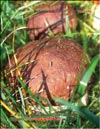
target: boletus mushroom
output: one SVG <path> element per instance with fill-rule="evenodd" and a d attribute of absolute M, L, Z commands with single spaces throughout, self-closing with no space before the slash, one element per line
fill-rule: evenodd
<path fill-rule="evenodd" d="M 10 62 L 11 66 L 7 65 L 7 72 L 8 70 L 10 81 L 17 78 L 15 77 L 18 76 L 19 71 L 24 81 L 34 94 L 38 96 L 41 96 L 47 99 L 52 105 L 56 105 L 56 104 L 53 99 L 55 97 L 59 97 L 63 99 L 70 100 L 72 94 L 75 86 L 78 80 L 80 74 L 80 77 L 82 76 L 86 69 L 88 64 L 86 59 L 83 58 L 83 50 L 82 46 L 75 41 L 65 38 L 44 38 L 46 39 L 38 40 L 34 41 L 18 49 L 15 54 L 17 60 L 17 64 L 16 65 L 14 55 L 11 59 Z M 14 76 L 9 75 L 11 70 Z M 44 104 L 43 100 L 41 102 Z M 85 61 L 84 62 L 84 63 L 81 62 Z M 81 76 L 80 73 L 80 71 L 81 72 Z"/>
<path fill-rule="evenodd" d="M 70 27 L 72 31 L 76 28 L 77 22 L 77 20 L 75 12 L 71 5 L 70 5 L 63 1 L 59 1 L 59 2 L 54 3 L 54 1 L 52 5 L 52 2 L 48 2 L 45 4 L 40 5 L 35 7 L 34 13 L 36 10 L 36 14 L 29 18 L 27 22 L 28 32 L 29 36 L 32 40 L 35 39 L 40 39 L 45 37 L 49 37 L 49 36 L 52 32 L 54 35 L 59 34 L 65 33 L 68 28 L 69 27 Z"/>

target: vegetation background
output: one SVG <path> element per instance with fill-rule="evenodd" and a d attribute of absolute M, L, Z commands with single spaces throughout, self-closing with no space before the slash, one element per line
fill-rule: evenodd
<path fill-rule="evenodd" d="M 70 37 L 74 39 L 80 43 L 83 46 L 86 53 L 89 53 L 91 59 L 88 59 L 90 64 L 88 69 L 86 73 L 83 78 L 82 77 L 84 83 L 88 84 L 89 80 L 93 76 L 91 87 L 89 91 L 88 99 L 89 101 L 87 105 L 86 106 L 80 105 L 79 100 L 77 105 L 74 104 L 77 102 L 69 102 L 59 99 L 55 100 L 57 101 L 69 109 L 64 110 L 63 108 L 61 111 L 52 113 L 53 108 L 52 110 L 51 105 L 49 108 L 49 112 L 47 112 L 45 107 L 41 104 L 37 98 L 32 94 L 30 90 L 28 91 L 29 95 L 35 99 L 39 105 L 41 111 L 42 109 L 45 113 L 44 114 L 39 111 L 33 111 L 30 109 L 30 105 L 33 106 L 27 101 L 26 101 L 28 96 L 24 98 L 20 88 L 18 90 L 20 97 L 20 101 L 16 100 L 15 96 L 12 94 L 11 85 L 7 78 L 7 73 L 6 75 L 5 67 L 11 56 L 12 56 L 16 49 L 28 43 L 30 40 L 27 34 L 26 26 L 26 22 L 29 17 L 33 15 L 35 4 L 38 4 L 39 1 L 23 0 L 24 1 L 1 0 L 1 30 L 0 59 L 1 65 L 0 69 L 1 77 L 1 98 L 0 102 L 1 118 L 1 128 L 14 128 L 12 129 L 21 128 L 76 128 L 99 128 L 100 107 L 99 103 L 100 103 L 99 73 L 98 68 L 99 70 L 99 56 L 100 34 L 100 30 L 98 30 L 99 26 L 95 30 L 93 27 L 93 20 L 95 13 L 94 15 L 95 10 L 98 5 L 99 4 L 93 3 L 90 1 L 84 1 L 80 0 L 78 1 L 74 1 L 66 0 L 70 5 L 71 3 L 76 12 L 78 19 L 78 25 L 74 33 L 69 32 L 71 31 L 67 31 L 65 35 L 62 36 L 66 37 Z M 55 116 L 61 120 L 57 122 L 56 120 L 50 121 L 34 121 L 33 118 L 38 118 L 45 117 L 47 118 L 53 116 Z M 26 85 L 19 79 L 19 83 L 20 87 L 23 87 Z M 83 94 L 84 92 L 85 86 L 80 84 L 79 86 L 82 91 L 83 89 Z M 46 0 L 44 1 L 40 0 L 41 4 L 42 3 L 48 2 Z M 99 19 L 100 21 L 100 16 Z"/>

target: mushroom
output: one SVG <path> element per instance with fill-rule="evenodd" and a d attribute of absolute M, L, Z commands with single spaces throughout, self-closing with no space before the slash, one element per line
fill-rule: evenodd
<path fill-rule="evenodd" d="M 40 5 L 35 8 L 34 12 L 36 11 L 37 13 L 33 16 L 28 19 L 27 24 L 29 37 L 33 40 L 34 39 L 40 39 L 45 37 L 49 37 L 52 33 L 56 35 L 56 34 L 60 34 L 65 33 L 68 27 L 70 27 L 72 31 L 76 28 L 77 22 L 77 20 L 75 12 L 71 5 L 70 5 L 63 1 L 59 1 L 52 5 L 52 2 L 48 2 L 45 4 Z"/>
<path fill-rule="evenodd" d="M 53 105 L 57 105 L 56 104 L 54 100 L 54 97 L 58 97 L 66 100 L 70 100 L 71 97 L 76 84 L 77 84 L 80 74 L 80 78 L 81 78 L 85 71 L 88 65 L 87 61 L 84 57 L 83 53 L 83 49 L 81 45 L 75 41 L 71 39 L 63 38 L 44 38 L 46 39 L 38 40 L 34 41 L 18 49 L 15 54 L 17 61 L 17 65 L 15 62 L 14 55 L 11 59 L 11 66 L 7 65 L 6 69 L 9 74 L 10 81 L 14 79 L 19 75 L 19 70 L 20 72 L 21 77 L 22 75 L 23 80 L 35 95 L 44 97 L 45 98 Z M 13 78 L 10 74 L 10 72 L 11 70 L 14 76 Z M 42 100 L 40 101 L 44 104 L 46 103 Z M 81 70 L 81 75 L 80 73 Z"/>

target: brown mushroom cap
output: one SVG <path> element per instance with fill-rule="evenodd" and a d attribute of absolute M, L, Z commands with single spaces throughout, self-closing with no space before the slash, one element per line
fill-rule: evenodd
<path fill-rule="evenodd" d="M 35 8 L 35 11 L 38 12 L 38 13 L 33 16 L 32 17 L 28 19 L 27 24 L 28 29 L 28 33 L 31 39 L 38 39 L 43 38 L 49 35 L 49 31 L 47 30 L 50 30 L 55 34 L 65 33 L 67 29 L 68 26 L 70 26 L 71 30 L 74 30 L 75 29 L 77 24 L 77 20 L 75 12 L 71 5 L 70 5 L 65 2 L 61 1 L 59 2 L 58 2 L 53 5 L 49 4 L 52 2 L 48 2 L 45 4 L 40 5 Z M 67 22 L 67 18 L 68 16 L 68 20 Z M 67 11 L 68 9 L 68 13 Z M 67 13 L 69 14 L 66 14 Z"/>
<path fill-rule="evenodd" d="M 25 83 L 27 83 L 27 84 L 34 94 L 43 96 L 43 97 L 48 99 L 52 104 L 54 104 L 53 99 L 53 97 L 59 97 L 68 100 L 70 99 L 73 91 L 78 79 L 78 75 L 79 75 L 82 64 L 83 54 L 83 50 L 80 44 L 70 39 L 62 38 L 47 38 L 47 39 L 36 41 L 34 41 L 20 48 L 16 51 L 17 64 L 17 68 L 19 66 L 20 68 L 20 72 L 22 76 Z M 14 57 L 12 57 L 11 62 L 12 67 L 9 67 L 9 65 L 7 65 L 7 69 L 9 72 L 12 68 L 12 70 L 15 76 L 19 75 L 18 74 L 18 70 L 15 70 L 13 71 L 16 67 L 14 59 Z M 84 61 L 84 65 L 82 71 L 82 75 L 86 69 L 87 65 L 87 61 L 85 59 Z M 22 64 L 27 64 L 23 67 L 20 67 Z"/>

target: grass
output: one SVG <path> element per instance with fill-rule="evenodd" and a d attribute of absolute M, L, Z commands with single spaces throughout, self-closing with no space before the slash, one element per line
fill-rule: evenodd
<path fill-rule="evenodd" d="M 22 89 L 26 89 L 27 87 L 22 80 L 18 77 L 18 86 L 17 84 L 18 90 L 15 92 L 19 95 L 15 97 L 13 93 L 12 84 L 8 80 L 5 70 L 6 65 L 9 60 L 8 59 L 12 56 L 16 49 L 26 44 L 30 41 L 30 40 L 27 34 L 26 27 L 26 22 L 29 16 L 30 16 L 34 13 L 33 9 L 37 1 L 12 1 L 8 0 L 4 1 L 2 0 L 1 3 L 1 40 L 0 49 L 1 55 L 0 53 L 1 71 L 1 98 L 0 102 L 1 106 L 0 105 L 1 115 L 1 128 L 38 128 L 59 128 L 57 129 L 64 128 L 99 128 L 99 119 L 100 115 L 99 106 L 100 101 L 99 92 L 99 64 L 100 59 L 99 58 L 100 31 L 95 30 L 92 26 L 92 18 L 93 14 L 87 12 L 94 6 L 90 1 L 85 2 L 81 1 L 67 1 L 72 4 L 76 12 L 78 19 L 78 25 L 76 29 L 73 33 L 70 30 L 70 28 L 67 30 L 65 35 L 61 35 L 64 37 L 70 37 L 74 39 L 80 43 L 84 48 L 84 52 L 87 57 L 89 61 L 89 66 L 86 72 L 80 82 L 79 87 L 73 94 L 72 101 L 68 102 L 60 99 L 61 98 L 55 98 L 56 101 L 62 104 L 65 107 L 58 111 L 48 103 L 48 108 L 44 107 L 36 96 L 27 88 L 28 96 L 25 96 Z M 42 121 L 34 121 L 34 118 L 42 118 L 41 117 L 46 118 L 51 117 L 59 119 L 59 121 L 54 120 L 41 122 Z M 93 76 L 92 82 L 90 83 L 91 87 L 89 91 L 88 96 L 85 97 L 85 90 L 92 76 Z M 34 99 L 38 104 L 39 108 L 32 106 L 29 100 Z M 80 95 L 77 101 L 75 99 L 75 92 L 79 92 Z M 82 96 L 85 101 L 89 101 L 85 106 L 82 102 Z M 88 52 L 91 58 L 89 60 Z M 82 13 L 78 13 L 80 9 Z M 46 1 L 41 1 L 42 4 Z M 66 17 L 67 21 L 68 19 L 67 15 Z M 83 9 L 81 10 L 81 6 Z M 43 99 L 45 98 L 40 98 Z"/>

